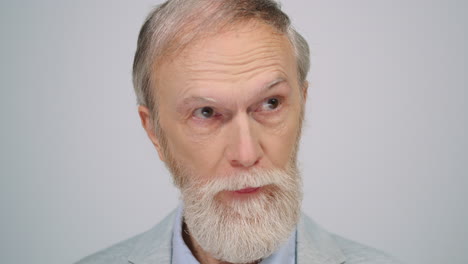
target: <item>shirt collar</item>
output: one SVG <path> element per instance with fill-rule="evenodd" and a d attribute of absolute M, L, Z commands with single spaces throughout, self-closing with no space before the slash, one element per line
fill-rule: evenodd
<path fill-rule="evenodd" d="M 182 205 L 178 208 L 173 228 L 172 247 L 172 264 L 200 264 L 195 258 L 190 250 L 185 243 L 182 236 L 183 212 L 183 207 Z M 296 246 L 296 230 L 294 230 L 289 238 L 275 253 L 261 261 L 260 264 L 295 264 Z"/>
<path fill-rule="evenodd" d="M 195 258 L 185 243 L 183 239 L 182 233 L 183 217 L 183 207 L 181 204 L 177 210 L 176 218 L 175 219 L 173 228 L 172 247 L 173 251 L 172 252 L 172 264 L 200 264 Z"/>

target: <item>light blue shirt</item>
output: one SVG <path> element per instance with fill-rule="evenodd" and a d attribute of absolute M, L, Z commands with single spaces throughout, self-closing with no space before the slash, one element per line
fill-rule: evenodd
<path fill-rule="evenodd" d="M 172 240 L 172 264 L 199 264 L 199 263 L 185 243 L 182 236 L 182 220 L 183 206 L 179 206 L 176 217 L 174 222 Z M 287 242 L 282 245 L 275 253 L 264 259 L 259 263 L 264 264 L 295 264 L 296 246 L 296 230 L 294 230 L 291 235 Z"/>

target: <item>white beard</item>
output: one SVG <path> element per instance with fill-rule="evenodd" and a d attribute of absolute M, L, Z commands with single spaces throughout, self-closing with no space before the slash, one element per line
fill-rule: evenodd
<path fill-rule="evenodd" d="M 297 169 L 294 167 L 287 170 L 255 170 L 227 177 L 219 177 L 204 184 L 195 183 L 181 189 L 183 202 L 185 206 L 184 219 L 192 238 L 199 244 L 202 249 L 218 260 L 233 263 L 250 263 L 268 257 L 283 243 L 289 238 L 299 219 L 302 196 L 301 179 Z M 243 189 L 247 187 L 263 187 L 249 199 L 222 201 L 217 194 L 223 191 L 231 191 Z"/>

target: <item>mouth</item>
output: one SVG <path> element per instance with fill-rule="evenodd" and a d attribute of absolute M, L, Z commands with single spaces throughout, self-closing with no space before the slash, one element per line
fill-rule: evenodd
<path fill-rule="evenodd" d="M 246 201 L 257 198 L 258 197 L 266 190 L 264 185 L 259 187 L 246 187 L 241 189 L 228 191 L 223 191 L 220 193 L 221 197 L 227 201 Z"/>
<path fill-rule="evenodd" d="M 246 188 L 234 191 L 235 193 L 242 194 L 251 194 L 256 192 L 262 187 L 250 187 Z"/>

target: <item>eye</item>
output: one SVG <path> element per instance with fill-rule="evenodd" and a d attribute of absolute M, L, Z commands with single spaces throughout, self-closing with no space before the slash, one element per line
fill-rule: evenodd
<path fill-rule="evenodd" d="M 277 109 L 280 106 L 281 102 L 279 98 L 273 97 L 268 99 L 267 99 L 263 102 L 261 106 L 261 110 L 270 111 Z"/>
<path fill-rule="evenodd" d="M 213 108 L 211 107 L 203 107 L 197 109 L 193 112 L 193 116 L 194 116 L 201 119 L 207 119 L 211 118 L 215 116 L 215 112 Z"/>

